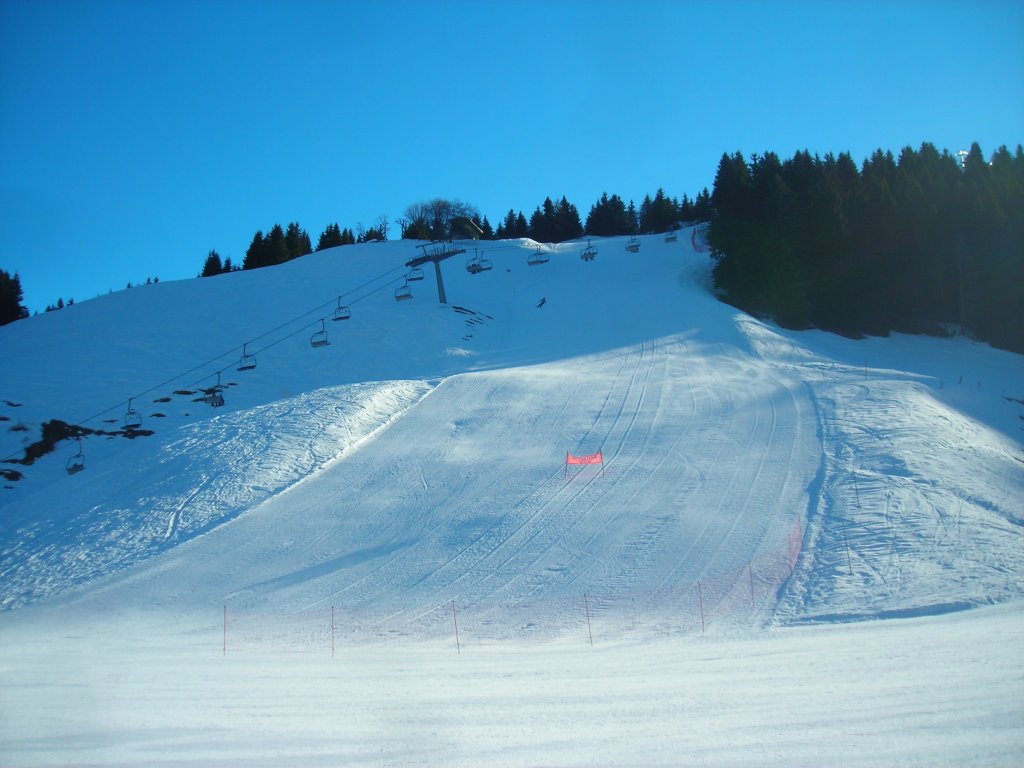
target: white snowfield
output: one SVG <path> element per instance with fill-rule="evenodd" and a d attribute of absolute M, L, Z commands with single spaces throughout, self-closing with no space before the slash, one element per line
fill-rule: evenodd
<path fill-rule="evenodd" d="M 0 765 L 1015 765 L 1024 761 L 1024 358 L 958 338 L 842 339 L 822 332 L 785 332 L 716 301 L 709 286 L 710 263 L 685 230 L 675 242 L 643 236 L 639 254 L 625 251 L 626 238 L 595 240 L 597 259 L 580 260 L 583 243 L 463 243 L 467 251 L 441 263 L 448 304 L 440 304 L 431 263 L 408 301 L 395 301 L 417 243 L 377 243 L 324 251 L 275 268 L 133 288 L 0 328 L 0 454 L 19 460 L 50 418 L 106 432 L 63 443 L 31 464 L 2 463 L 23 477 L 0 481 L 0 689 Z M 494 269 L 473 275 L 463 267 L 480 248 Z M 603 464 L 566 466 L 566 458 L 601 452 Z M 220 381 L 225 405 L 213 408 L 201 398 Z M 122 434 L 129 409 L 143 420 L 132 440 Z M 70 476 L 64 468 L 81 447 L 86 469 Z M 253 370 L 237 371 L 243 352 L 258 360 Z M 333 321 L 338 306 L 351 308 L 351 319 Z M 310 346 L 321 330 L 331 343 Z M 527 265 L 538 250 L 549 262 Z"/>

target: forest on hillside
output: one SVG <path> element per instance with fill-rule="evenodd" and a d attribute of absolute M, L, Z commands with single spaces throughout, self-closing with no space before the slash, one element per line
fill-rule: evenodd
<path fill-rule="evenodd" d="M 1024 353 L 1024 152 L 1019 145 L 1013 155 L 1003 146 L 986 161 L 978 144 L 957 157 L 926 143 L 917 151 L 907 147 L 897 157 L 878 149 L 859 169 L 848 154 L 820 158 L 803 151 L 784 161 L 771 152 L 745 159 L 741 153 L 722 155 L 711 194 L 714 212 L 708 239 L 713 253 L 715 286 L 724 300 L 754 315 L 769 318 L 788 328 L 819 328 L 849 335 L 882 335 L 894 331 L 917 333 L 965 333 L 996 346 Z"/>

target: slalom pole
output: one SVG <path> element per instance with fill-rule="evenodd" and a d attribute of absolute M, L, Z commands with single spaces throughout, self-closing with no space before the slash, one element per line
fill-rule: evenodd
<path fill-rule="evenodd" d="M 750 587 L 751 603 L 753 608 L 755 603 L 754 591 L 754 587 L 752 573 L 752 565 L 748 560 L 748 570 Z"/>
<path fill-rule="evenodd" d="M 593 641 L 590 618 L 589 613 L 589 606 L 587 596 L 585 592 L 584 596 L 585 608 L 585 612 L 588 629 L 588 634 L 591 647 L 593 647 Z"/>
<path fill-rule="evenodd" d="M 456 611 L 455 601 L 453 598 L 452 604 L 452 608 L 453 620 L 455 636 L 457 647 L 457 652 L 460 656 L 461 652 L 459 638 Z"/>
<path fill-rule="evenodd" d="M 703 606 L 702 590 L 700 581 L 697 582 L 698 590 L 700 611 L 702 627 L 702 635 L 705 631 L 705 622 Z"/>

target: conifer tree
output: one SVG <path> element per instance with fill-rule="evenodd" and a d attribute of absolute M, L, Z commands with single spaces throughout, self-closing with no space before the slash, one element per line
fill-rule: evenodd
<path fill-rule="evenodd" d="M 679 205 L 678 212 L 679 220 L 682 222 L 691 222 L 696 221 L 695 203 L 689 199 L 685 193 Z"/>
<path fill-rule="evenodd" d="M 554 204 L 548 196 L 540 207 L 536 208 L 529 221 L 529 237 L 538 242 L 555 242 Z"/>
<path fill-rule="evenodd" d="M 679 219 L 679 212 L 676 203 L 667 197 L 663 189 L 659 187 L 653 199 L 646 195 L 640 207 L 639 231 L 645 233 L 659 233 L 666 232 L 674 228 Z"/>
<path fill-rule="evenodd" d="M 253 237 L 250 245 L 247 250 L 242 266 L 242 270 L 249 270 L 263 267 L 269 265 L 265 253 L 265 241 L 262 231 L 258 230 Z"/>
<path fill-rule="evenodd" d="M 482 221 L 478 223 L 482 232 L 481 239 L 486 240 L 495 240 L 495 233 L 485 214 Z"/>
<path fill-rule="evenodd" d="M 294 259 L 308 254 L 312 252 L 311 242 L 309 237 L 305 230 L 301 229 L 297 222 L 293 222 L 288 225 L 284 238 L 286 254 L 285 261 Z"/>
<path fill-rule="evenodd" d="M 516 217 L 513 230 L 510 236 L 514 238 L 525 238 L 529 236 L 529 226 L 524 214 L 520 211 Z"/>
<path fill-rule="evenodd" d="M 289 260 L 290 256 L 284 230 L 279 224 L 275 224 L 268 233 L 264 240 L 263 249 L 266 262 L 266 266 L 271 266 L 281 264 Z"/>
<path fill-rule="evenodd" d="M 631 216 L 622 199 L 614 194 L 610 197 L 604 192 L 601 198 L 593 205 L 588 215 L 584 229 L 587 234 L 597 236 L 612 236 L 634 234 L 636 230 L 635 216 Z"/>
<path fill-rule="evenodd" d="M 715 214 L 710 191 L 705 187 L 698 196 L 694 204 L 694 220 L 700 222 L 706 222 L 711 221 Z"/>
<path fill-rule="evenodd" d="M 563 196 L 556 207 L 554 217 L 555 238 L 554 242 L 562 242 L 578 238 L 583 234 L 583 228 L 577 208 Z"/>
<path fill-rule="evenodd" d="M 496 239 L 510 239 L 515 237 L 514 233 L 516 225 L 516 216 L 514 210 L 510 208 L 508 212 L 500 223 L 495 233 Z"/>
<path fill-rule="evenodd" d="M 221 274 L 226 271 L 219 255 L 215 250 L 211 250 L 207 257 L 199 277 L 207 277 Z"/>
<path fill-rule="evenodd" d="M 0 269 L 0 325 L 6 325 L 16 320 L 28 317 L 29 313 L 27 308 L 22 305 L 23 297 L 23 291 L 18 273 L 11 275 L 5 270 Z"/>
<path fill-rule="evenodd" d="M 316 249 L 318 251 L 343 245 L 341 231 L 337 223 L 333 223 L 328 225 L 320 235 Z"/>

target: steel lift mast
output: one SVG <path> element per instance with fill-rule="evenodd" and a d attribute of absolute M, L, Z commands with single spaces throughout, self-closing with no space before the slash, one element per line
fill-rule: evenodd
<path fill-rule="evenodd" d="M 438 291 L 438 299 L 441 304 L 447 304 L 440 263 L 448 258 L 465 253 L 465 249 L 450 242 L 434 242 L 418 246 L 424 254 L 405 263 L 411 270 L 431 261 L 434 265 Z"/>

